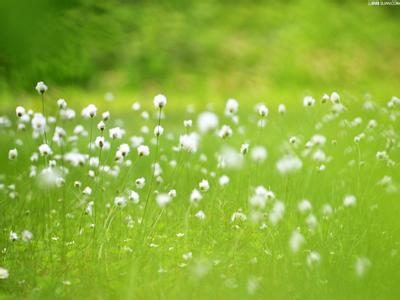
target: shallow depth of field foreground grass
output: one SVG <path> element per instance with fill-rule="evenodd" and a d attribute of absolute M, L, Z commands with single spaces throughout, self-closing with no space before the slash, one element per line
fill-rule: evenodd
<path fill-rule="evenodd" d="M 180 100 L 159 96 L 136 103 L 130 111 L 102 115 L 105 110 L 76 103 L 69 105 L 50 96 L 43 85 L 38 85 L 37 104 L 43 98 L 45 118 L 41 106 L 19 108 L 0 117 L 0 215 L 0 294 L 2 298 L 127 299 L 241 299 L 245 298 L 318 299 L 398 299 L 400 274 L 399 231 L 400 147 L 399 134 L 400 100 L 395 97 L 380 102 L 370 98 L 343 96 L 328 91 L 330 96 L 314 95 L 282 105 L 265 103 L 254 108 L 239 99 L 227 101 L 225 109 L 182 107 Z"/>

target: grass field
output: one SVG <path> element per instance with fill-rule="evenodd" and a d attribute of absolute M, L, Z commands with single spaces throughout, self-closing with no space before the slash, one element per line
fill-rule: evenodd
<path fill-rule="evenodd" d="M 169 97 L 165 106 L 163 97 L 144 98 L 131 110 L 132 101 L 124 100 L 124 106 L 96 99 L 97 111 L 85 101 L 73 101 L 71 108 L 76 116 L 60 101 L 60 109 L 50 91 L 31 95 L 14 114 L 8 106 L 0 123 L 0 161 L 2 168 L 0 180 L 0 246 L 0 298 L 127 299 L 241 299 L 245 298 L 306 299 L 398 299 L 400 292 L 399 220 L 400 154 L 399 130 L 400 100 L 396 97 L 385 99 L 343 93 L 304 99 L 301 94 L 279 106 L 279 99 L 256 107 L 244 100 L 236 102 L 187 105 L 190 101 Z M 109 108 L 111 115 L 104 123 L 104 132 L 97 128 Z M 41 104 L 43 94 L 44 116 Z"/>

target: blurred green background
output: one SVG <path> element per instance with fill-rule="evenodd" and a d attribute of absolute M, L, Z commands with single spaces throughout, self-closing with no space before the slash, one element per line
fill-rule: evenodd
<path fill-rule="evenodd" d="M 33 94 L 35 83 L 43 79 L 51 88 L 54 97 L 77 95 L 83 91 L 89 95 L 102 95 L 109 91 L 128 99 L 125 95 L 147 96 L 162 92 L 177 98 L 204 101 L 223 101 L 228 97 L 236 97 L 245 101 L 286 101 L 310 93 L 317 97 L 323 92 L 337 91 L 359 96 L 369 92 L 383 101 L 396 94 L 400 81 L 400 7 L 392 6 L 379 7 L 369 6 L 367 0 L 363 1 L 254 1 L 186 1 L 70 0 L 38 0 L 30 1 L 2 0 L 0 5 L 0 86 L 2 103 L 17 100 Z"/>

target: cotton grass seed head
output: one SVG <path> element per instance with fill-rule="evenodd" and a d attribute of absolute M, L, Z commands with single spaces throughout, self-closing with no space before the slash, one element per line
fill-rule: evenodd
<path fill-rule="evenodd" d="M 135 181 L 135 184 L 138 189 L 142 189 L 145 185 L 145 178 L 141 177 L 139 179 L 138 177 Z"/>
<path fill-rule="evenodd" d="M 278 109 L 278 113 L 282 115 L 286 113 L 286 106 L 283 104 L 279 104 Z"/>
<path fill-rule="evenodd" d="M 303 105 L 306 107 L 310 107 L 315 105 L 315 99 L 311 96 L 305 96 L 303 100 Z"/>
<path fill-rule="evenodd" d="M 163 94 L 159 94 L 155 96 L 153 100 L 153 103 L 156 109 L 161 109 L 166 106 L 167 100 L 166 96 L 162 95 Z"/>
<path fill-rule="evenodd" d="M 8 155 L 9 160 L 15 160 L 18 156 L 18 152 L 16 148 L 12 148 L 14 149 L 10 149 Z"/>
<path fill-rule="evenodd" d="M 37 83 L 35 88 L 38 93 L 40 94 L 44 94 L 48 89 L 48 87 L 43 83 L 45 82 L 41 81 Z"/>
<path fill-rule="evenodd" d="M 261 104 L 256 105 L 256 110 L 261 117 L 265 117 L 267 116 L 269 111 L 267 107 L 266 108 L 265 104 L 259 103 Z"/>
<path fill-rule="evenodd" d="M 346 195 L 343 200 L 343 205 L 346 207 L 350 207 L 355 206 L 357 201 L 355 196 L 353 195 Z"/>
<path fill-rule="evenodd" d="M 188 128 L 192 127 L 192 120 L 184 120 L 184 122 L 183 123 L 185 128 Z"/>
<path fill-rule="evenodd" d="M 172 198 L 168 195 L 170 194 L 161 193 L 156 196 L 156 201 L 159 207 L 163 208 L 164 207 L 171 202 Z"/>
<path fill-rule="evenodd" d="M 158 125 L 157 125 L 154 130 L 154 135 L 157 136 L 157 137 L 162 135 L 164 131 L 164 128 L 162 126 Z"/>
<path fill-rule="evenodd" d="M 265 147 L 261 146 L 254 146 L 251 151 L 251 157 L 254 161 L 258 161 L 260 162 L 264 161 L 267 157 L 267 150 Z"/>
<path fill-rule="evenodd" d="M 204 179 L 199 183 L 199 188 L 201 191 L 205 191 L 204 192 L 209 190 L 210 186 L 208 181 Z"/>
<path fill-rule="evenodd" d="M 243 144 L 242 144 L 240 148 L 240 152 L 243 156 L 247 154 L 249 149 L 249 144 L 245 143 Z"/>
<path fill-rule="evenodd" d="M 289 242 L 289 244 L 290 248 L 293 253 L 297 253 L 300 249 L 303 244 L 304 244 L 305 240 L 303 236 L 298 230 L 294 230 L 291 235 Z"/>
<path fill-rule="evenodd" d="M 202 112 L 198 117 L 197 122 L 199 131 L 204 134 L 205 133 L 211 132 L 215 130 L 218 126 L 219 122 L 218 116 L 212 112 Z"/>
<path fill-rule="evenodd" d="M 7 269 L 0 267 L 0 280 L 3 280 L 8 278 L 9 276 L 9 271 Z"/>
<path fill-rule="evenodd" d="M 192 134 L 187 134 L 180 136 L 179 140 L 180 146 L 183 150 L 194 153 L 195 152 L 197 152 L 199 141 L 199 135 L 196 133 L 190 133 Z"/>
<path fill-rule="evenodd" d="M 97 111 L 97 107 L 93 104 L 89 104 L 87 107 L 82 110 L 82 116 L 85 118 L 94 118 L 96 115 Z"/>
<path fill-rule="evenodd" d="M 232 115 L 237 113 L 238 111 L 239 105 L 236 99 L 230 98 L 232 99 L 228 99 L 226 105 L 225 110 L 225 114 L 228 115 Z"/>
<path fill-rule="evenodd" d="M 303 165 L 302 161 L 296 156 L 292 155 L 286 155 L 276 162 L 276 167 L 278 171 L 278 172 L 284 175 L 295 172 L 301 169 Z"/>
<path fill-rule="evenodd" d="M 66 103 L 65 99 L 61 99 L 63 98 L 57 100 L 57 105 L 59 109 L 66 109 L 67 107 L 67 101 Z"/>
<path fill-rule="evenodd" d="M 190 198 L 190 202 L 192 203 L 196 203 L 200 202 L 203 197 L 202 196 L 200 192 L 196 189 L 194 189 L 191 193 Z"/>
<path fill-rule="evenodd" d="M 150 150 L 148 146 L 144 145 L 141 145 L 137 147 L 137 151 L 138 155 L 142 157 L 143 156 L 149 156 L 150 152 Z"/>
<path fill-rule="evenodd" d="M 22 118 L 25 114 L 26 112 L 24 107 L 20 106 L 19 105 L 16 109 L 16 115 L 18 118 Z"/>
<path fill-rule="evenodd" d="M 110 112 L 108 111 L 102 113 L 102 118 L 105 123 L 108 119 L 109 121 L 110 116 Z"/>
<path fill-rule="evenodd" d="M 52 151 L 49 145 L 47 144 L 44 144 L 40 145 L 38 149 L 39 149 L 39 152 L 41 156 L 47 156 L 51 154 L 52 152 Z"/>

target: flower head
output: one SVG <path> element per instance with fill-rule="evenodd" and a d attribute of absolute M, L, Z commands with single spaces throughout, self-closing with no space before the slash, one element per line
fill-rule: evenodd
<path fill-rule="evenodd" d="M 228 115 L 236 114 L 238 111 L 239 105 L 237 101 L 237 100 L 230 98 L 232 99 L 228 99 L 226 105 L 225 110 L 225 114 Z"/>
<path fill-rule="evenodd" d="M 19 105 L 16 109 L 16 116 L 20 118 L 24 115 L 25 115 L 26 112 L 24 107 L 20 106 Z"/>
<path fill-rule="evenodd" d="M 154 135 L 157 136 L 161 136 L 163 134 L 164 130 L 162 126 L 158 125 L 157 125 L 154 130 Z"/>
<path fill-rule="evenodd" d="M 52 151 L 49 145 L 45 144 L 43 144 L 39 146 L 39 152 L 42 156 L 46 156 L 51 154 L 52 152 Z"/>
<path fill-rule="evenodd" d="M 105 140 L 103 136 L 99 136 L 97 137 L 96 137 L 95 141 L 95 145 L 100 148 L 103 148 L 105 143 Z"/>
<path fill-rule="evenodd" d="M 41 81 L 37 83 L 35 88 L 39 94 L 44 94 L 48 89 L 48 87 L 43 83 L 45 82 Z"/>
<path fill-rule="evenodd" d="M 9 150 L 8 156 L 9 160 L 13 160 L 17 158 L 18 154 L 18 152 L 16 148 Z"/>
<path fill-rule="evenodd" d="M 150 153 L 149 147 L 145 145 L 141 145 L 137 147 L 137 152 L 139 156 L 148 156 Z"/>
<path fill-rule="evenodd" d="M 315 99 L 311 96 L 305 96 L 303 100 L 303 105 L 306 107 L 310 107 L 315 105 Z"/>
<path fill-rule="evenodd" d="M 256 107 L 258 113 L 261 117 L 265 117 L 267 116 L 269 111 L 267 107 L 264 104 L 260 103 L 262 104 L 258 104 Z"/>
<path fill-rule="evenodd" d="M 171 198 L 169 195 L 170 194 L 161 193 L 156 196 L 156 200 L 157 204 L 161 207 L 165 207 L 169 202 L 170 204 Z"/>
<path fill-rule="evenodd" d="M 57 101 L 57 105 L 59 108 L 60 109 L 66 109 L 67 107 L 67 102 L 63 99 L 58 99 Z"/>
<path fill-rule="evenodd" d="M 159 94 L 155 96 L 153 101 L 155 108 L 160 109 L 161 109 L 166 106 L 167 100 L 166 96 L 162 95 L 163 94 Z"/>
<path fill-rule="evenodd" d="M 82 110 L 82 116 L 85 118 L 92 118 L 96 116 L 97 111 L 97 107 L 93 104 L 89 104 L 87 107 Z"/>

